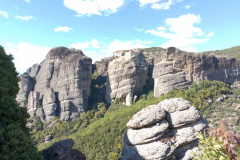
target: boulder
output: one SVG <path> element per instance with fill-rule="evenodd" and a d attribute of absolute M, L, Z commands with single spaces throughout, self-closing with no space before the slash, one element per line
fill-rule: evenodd
<path fill-rule="evenodd" d="M 74 144 L 74 141 L 71 139 L 67 139 L 55 143 L 50 147 L 40 152 L 40 154 L 42 154 L 44 158 L 44 160 L 86 160 L 86 158 L 84 154 L 77 150 L 73 149 L 72 148 Z"/>
<path fill-rule="evenodd" d="M 54 104 L 50 104 L 43 107 L 44 112 L 46 117 L 45 118 L 46 122 L 50 122 L 54 116 L 55 118 L 56 116 L 56 111 L 57 107 L 56 103 L 52 103 Z"/>
<path fill-rule="evenodd" d="M 45 138 L 45 142 L 48 142 L 52 140 L 53 138 L 53 136 L 51 135 L 47 135 Z"/>
<path fill-rule="evenodd" d="M 126 124 L 126 126 L 133 129 L 137 128 L 141 128 L 145 126 L 146 126 L 159 122 L 165 118 L 166 117 L 166 113 L 165 113 L 164 109 L 163 109 L 157 105 L 151 105 L 143 109 L 134 115 L 132 119 Z"/>
<path fill-rule="evenodd" d="M 189 160 L 193 158 L 193 156 L 190 151 L 195 150 L 198 144 L 197 137 L 198 132 L 203 131 L 208 125 L 205 119 L 201 118 L 197 110 L 187 101 L 181 98 L 171 99 L 165 100 L 156 105 L 149 106 L 143 109 L 134 115 L 132 119 L 128 122 L 127 126 L 130 127 L 124 136 L 124 145 L 122 149 L 122 160 L 135 160 L 133 159 L 142 160 L 158 160 L 162 159 L 167 160 L 173 159 L 178 160 L 180 159 L 185 160 Z M 159 119 L 155 121 L 148 121 L 151 123 L 144 123 L 144 125 L 137 125 L 145 120 L 150 118 L 151 119 Z M 157 112 L 160 110 L 167 116 L 162 116 L 161 112 Z M 134 124 L 134 128 L 128 124 Z M 140 117 L 142 119 L 136 119 Z"/>
<path fill-rule="evenodd" d="M 57 102 L 56 101 L 56 99 L 55 94 L 52 88 L 49 88 L 45 90 L 43 98 L 43 105 L 42 103 L 43 106 Z"/>

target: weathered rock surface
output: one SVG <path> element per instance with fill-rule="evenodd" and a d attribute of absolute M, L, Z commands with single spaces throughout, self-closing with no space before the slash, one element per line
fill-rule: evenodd
<path fill-rule="evenodd" d="M 38 108 L 40 104 L 40 94 L 39 92 L 31 91 L 28 98 L 28 108 L 27 106 L 28 112 L 31 118 L 35 117 L 34 116 L 34 114 Z"/>
<path fill-rule="evenodd" d="M 45 142 L 48 142 L 52 140 L 53 138 L 53 136 L 51 135 L 47 135 L 45 138 Z"/>
<path fill-rule="evenodd" d="M 131 96 L 131 102 L 133 99 L 134 95 L 138 92 L 142 90 L 142 85 L 143 87 L 146 83 L 147 76 L 148 70 L 148 66 L 145 59 L 144 55 L 140 52 L 126 52 L 125 55 L 115 59 L 109 63 L 108 70 L 108 75 L 106 92 L 106 96 L 105 96 L 107 103 L 111 103 L 115 98 L 120 98 L 122 103 L 126 103 L 126 98 L 129 93 Z"/>
<path fill-rule="evenodd" d="M 28 76 L 30 75 L 26 73 L 20 76 L 20 81 L 18 83 L 19 87 L 19 91 L 17 95 L 16 100 L 16 101 L 21 104 L 20 105 L 21 107 L 25 107 L 27 106 L 27 102 L 30 91 L 33 91 L 34 89 L 35 81 L 32 77 Z"/>
<path fill-rule="evenodd" d="M 163 101 L 153 107 L 150 106 L 141 110 L 140 112 L 136 113 L 133 117 L 129 122 L 132 122 L 139 117 L 147 119 L 150 117 L 151 113 L 156 113 L 153 117 L 157 117 L 156 108 L 158 107 L 163 110 L 167 116 L 163 119 L 152 124 L 152 122 L 146 123 L 145 127 L 137 128 L 130 128 L 126 133 L 124 137 L 124 145 L 122 151 L 122 160 L 145 160 L 176 159 L 180 159 L 189 160 L 193 158 L 193 154 L 190 154 L 190 150 L 195 149 L 198 144 L 197 140 L 197 136 L 198 132 L 204 130 L 207 126 L 207 121 L 194 112 L 198 111 L 187 101 L 181 98 L 176 98 Z M 171 126 L 173 117 L 179 119 L 174 122 L 180 122 L 177 128 L 173 128 L 173 126 Z M 192 117 L 190 121 L 184 114 L 188 114 L 189 117 Z M 190 110 L 195 110 L 191 116 Z"/>
<path fill-rule="evenodd" d="M 40 152 L 43 155 L 44 159 L 45 160 L 86 160 L 86 158 L 84 154 L 77 150 L 73 149 L 72 148 L 74 144 L 74 141 L 71 139 L 67 139 L 55 143 L 50 147 L 49 148 L 44 150 Z"/>
<path fill-rule="evenodd" d="M 59 120 L 60 119 L 57 119 L 55 120 L 46 127 L 45 130 L 47 130 L 55 126 Z"/>
<path fill-rule="evenodd" d="M 198 82 L 201 80 L 207 80 L 205 79 L 213 80 L 217 80 L 232 84 L 237 80 L 240 80 L 240 76 L 239 67 L 240 61 L 234 58 L 226 57 L 222 57 L 213 55 L 207 55 L 199 53 L 189 53 L 181 51 L 178 49 L 173 47 L 169 47 L 166 51 L 163 51 L 157 55 L 154 59 L 154 68 L 153 72 L 154 84 L 154 96 L 159 98 L 162 93 L 166 93 L 175 88 L 181 88 L 185 89 L 189 87 L 193 82 Z"/>
<path fill-rule="evenodd" d="M 96 62 L 96 66 L 98 74 L 97 81 L 107 81 L 108 69 L 108 67 L 109 63 L 114 59 L 112 57 L 101 59 L 97 64 Z"/>
<path fill-rule="evenodd" d="M 151 105 L 143 109 L 134 115 L 132 119 L 126 124 L 127 127 L 135 129 L 136 128 L 143 128 L 141 127 L 147 126 L 154 123 L 160 122 L 162 120 L 166 117 L 166 113 L 165 113 L 164 109 L 163 109 L 157 105 Z"/>
<path fill-rule="evenodd" d="M 39 71 L 41 66 L 37 64 L 34 64 L 32 67 L 28 68 L 26 72 L 29 73 L 30 76 L 32 77 L 36 77 Z"/>
<path fill-rule="evenodd" d="M 30 74 L 36 74 L 36 83 L 34 91 L 38 94 L 38 98 L 36 101 L 32 95 L 28 97 L 28 105 L 29 113 L 33 115 L 38 107 L 36 106 L 43 106 L 44 113 L 46 117 L 47 122 L 51 121 L 54 116 L 60 116 L 62 120 L 66 121 L 69 120 L 73 120 L 79 117 L 81 113 L 86 111 L 87 107 L 88 97 L 90 93 L 91 75 L 92 70 L 91 68 L 92 64 L 92 60 L 84 55 L 81 50 L 73 49 L 69 49 L 65 47 L 57 47 L 50 50 L 45 59 L 40 65 L 35 65 L 28 70 Z"/>

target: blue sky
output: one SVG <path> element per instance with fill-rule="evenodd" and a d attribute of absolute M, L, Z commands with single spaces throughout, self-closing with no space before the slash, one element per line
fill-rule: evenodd
<path fill-rule="evenodd" d="M 124 49 L 155 47 L 165 47 L 174 46 L 183 50 L 197 52 L 228 48 L 235 46 L 240 45 L 239 39 L 240 35 L 239 26 L 240 28 L 240 12 L 239 8 L 240 4 L 240 0 L 50 0 L 0 0 L 0 44 L 5 48 L 6 52 L 14 55 L 15 59 L 14 61 L 18 72 L 22 73 L 29 67 L 36 63 L 40 63 L 45 57 L 49 50 L 54 47 L 63 46 L 70 48 L 75 48 L 83 50 L 85 54 L 93 59 L 93 61 L 99 60 L 104 57 L 111 56 L 113 51 Z"/>

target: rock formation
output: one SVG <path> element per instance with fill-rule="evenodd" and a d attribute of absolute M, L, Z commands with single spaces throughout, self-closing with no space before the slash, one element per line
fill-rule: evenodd
<path fill-rule="evenodd" d="M 74 141 L 71 139 L 67 139 L 55 143 L 50 147 L 49 148 L 44 150 L 40 152 L 43 155 L 44 159 L 45 160 L 86 160 L 86 159 L 85 155 L 81 152 L 75 149 L 72 149 L 73 145 L 74 145 Z"/>
<path fill-rule="evenodd" d="M 173 47 L 169 47 L 166 51 L 163 51 L 157 55 L 154 59 L 154 68 L 153 72 L 154 84 L 154 96 L 159 98 L 161 94 L 170 91 L 175 88 L 181 88 L 185 89 L 189 87 L 192 82 L 198 82 L 201 80 L 207 80 L 205 79 L 222 81 L 226 83 L 233 83 L 237 80 L 240 80 L 240 76 L 239 67 L 240 61 L 230 57 L 222 57 L 213 55 L 207 55 L 199 53 L 189 53 L 181 51 Z"/>
<path fill-rule="evenodd" d="M 32 86 L 26 76 L 19 82 L 20 90 L 17 99 L 18 102 L 28 98 L 28 111 L 31 117 L 33 118 L 35 111 L 42 120 L 44 119 L 40 117 L 45 117 L 46 122 L 50 122 L 54 116 L 60 116 L 60 119 L 65 121 L 69 120 L 73 120 L 79 117 L 81 113 L 86 111 L 87 107 L 88 97 L 90 93 L 91 75 L 92 70 L 91 68 L 92 64 L 92 60 L 84 55 L 81 50 L 73 49 L 69 49 L 65 47 L 57 47 L 50 50 L 45 59 L 40 65 L 36 64 L 31 67 L 27 71 L 32 77 L 36 77 L 36 83 L 34 91 L 33 89 L 34 85 Z"/>
<path fill-rule="evenodd" d="M 188 160 L 193 158 L 193 155 L 190 154 L 190 150 L 194 149 L 198 146 L 197 137 L 197 132 L 204 130 L 207 126 L 206 120 L 202 118 L 198 112 L 195 107 L 191 106 L 189 102 L 181 98 L 175 98 L 162 101 L 157 105 L 152 105 L 147 107 L 136 113 L 133 117 L 127 124 L 129 128 L 124 137 L 124 145 L 122 151 L 122 160 L 146 160 L 175 159 L 173 158 Z"/>
<path fill-rule="evenodd" d="M 40 65 L 36 64 L 35 63 L 32 67 L 28 68 L 26 72 L 32 77 L 36 77 L 40 69 Z"/>
<path fill-rule="evenodd" d="M 108 69 L 108 67 L 109 63 L 114 59 L 112 57 L 101 59 L 97 64 L 96 62 L 96 66 L 98 74 L 97 81 L 107 81 Z"/>
<path fill-rule="evenodd" d="M 115 98 L 120 98 L 122 103 L 126 103 L 126 98 L 129 93 L 130 99 L 128 96 L 128 103 L 129 105 L 129 100 L 132 101 L 134 96 L 137 92 L 141 91 L 142 87 L 146 84 L 147 75 L 148 71 L 148 67 L 144 56 L 141 52 L 134 52 L 134 54 L 128 56 L 126 55 L 115 59 L 109 63 L 108 70 L 108 75 L 106 91 L 106 99 L 107 103 L 111 103 Z"/>
<path fill-rule="evenodd" d="M 30 91 L 33 91 L 34 89 L 35 82 L 34 78 L 30 77 L 28 73 L 25 73 L 19 77 L 20 79 L 20 81 L 18 83 L 19 87 L 19 91 L 17 95 L 16 100 L 16 101 L 21 104 L 19 105 L 22 107 L 26 107 L 28 98 Z"/>

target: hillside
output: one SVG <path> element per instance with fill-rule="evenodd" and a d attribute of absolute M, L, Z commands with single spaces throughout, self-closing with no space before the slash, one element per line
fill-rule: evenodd
<path fill-rule="evenodd" d="M 213 53 L 217 55 L 225 56 L 229 56 L 233 57 L 237 59 L 240 59 L 240 46 L 236 46 L 226 49 L 220 50 L 210 51 L 202 52 L 208 55 L 211 55 L 209 54 Z"/>
<path fill-rule="evenodd" d="M 120 157 L 123 144 L 123 136 L 127 129 L 126 124 L 132 117 L 132 116 L 143 108 L 149 105 L 156 104 L 165 99 L 176 97 L 182 97 L 191 102 L 193 106 L 197 107 L 200 112 L 209 122 L 213 121 L 211 125 L 217 125 L 215 124 L 220 118 L 229 117 L 240 117 L 240 111 L 233 109 L 238 103 L 239 105 L 238 93 L 240 93 L 240 88 L 231 89 L 226 83 L 215 81 L 206 81 L 201 81 L 197 86 L 194 82 L 190 89 L 186 90 L 180 89 L 176 89 L 168 93 L 163 95 L 159 98 L 153 98 L 153 92 L 151 92 L 147 95 L 142 95 L 139 101 L 129 107 L 124 106 L 116 101 L 110 106 L 104 116 L 104 117 L 94 120 L 93 115 L 88 112 L 86 117 L 76 121 L 59 123 L 53 128 L 35 133 L 32 137 L 37 144 L 38 142 L 38 149 L 41 150 L 53 144 L 53 143 L 62 139 L 72 138 L 75 142 L 74 148 L 81 150 L 89 160 L 96 159 L 116 159 Z M 47 144 L 41 143 L 48 134 L 55 136 L 54 140 Z M 217 98 L 224 94 L 228 96 L 228 100 L 220 103 Z M 235 127 L 234 130 L 236 130 L 240 127 Z M 212 100 L 212 105 L 208 102 Z"/>

